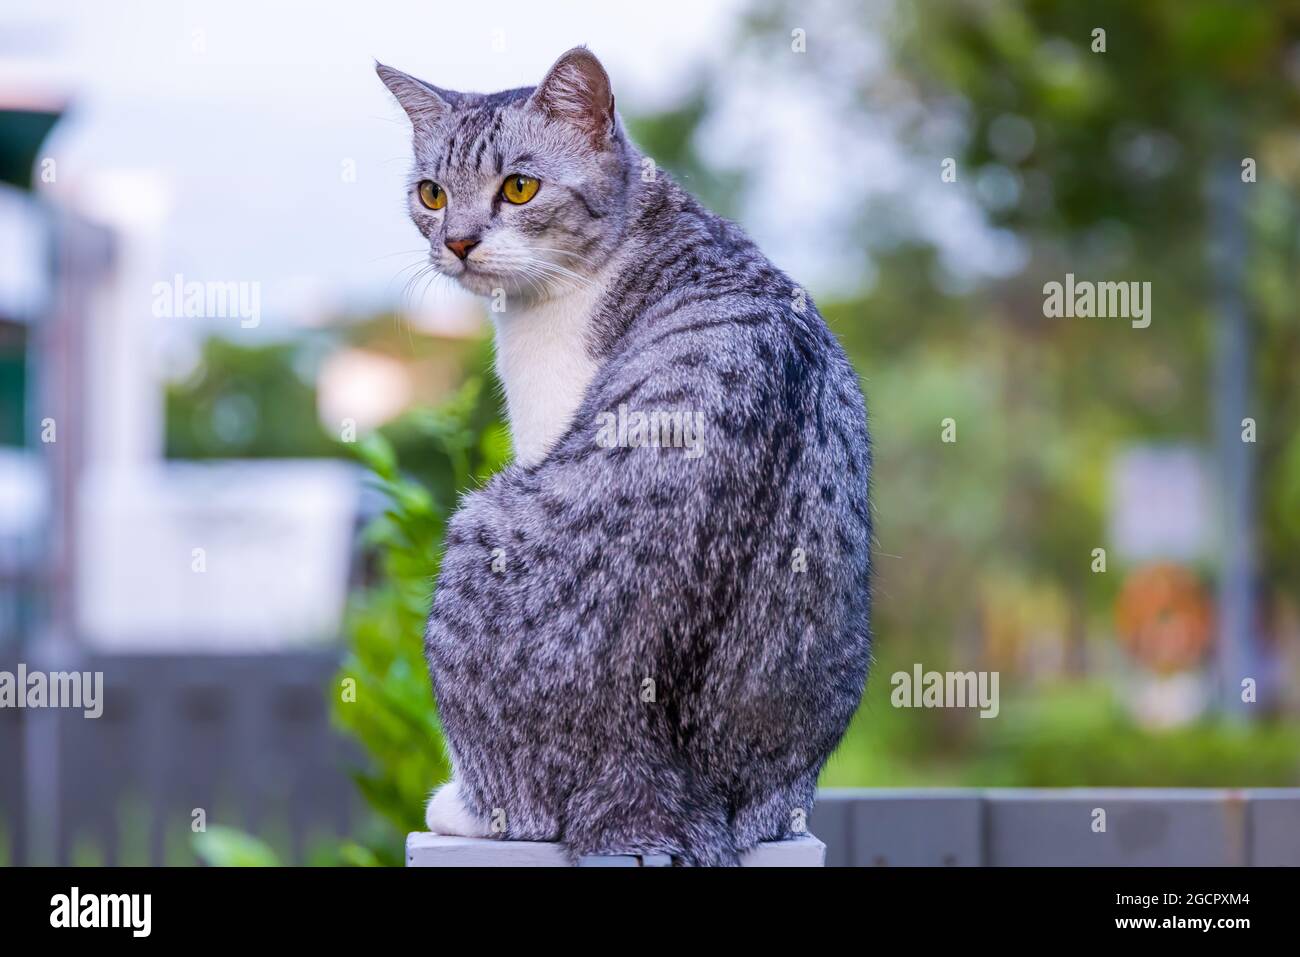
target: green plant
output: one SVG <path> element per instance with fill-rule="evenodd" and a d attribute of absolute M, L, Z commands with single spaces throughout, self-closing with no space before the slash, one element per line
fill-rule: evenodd
<path fill-rule="evenodd" d="M 214 826 L 192 836 L 191 845 L 196 855 L 209 866 L 235 867 L 272 867 L 280 865 L 279 858 L 271 847 L 256 837 L 237 829 L 220 826 Z"/>
<path fill-rule="evenodd" d="M 451 776 L 423 657 L 422 636 L 432 597 L 446 519 L 454 509 L 454 497 L 496 472 L 508 456 L 508 436 L 495 411 L 486 374 L 471 378 L 455 397 L 438 409 L 413 412 L 391 430 L 421 449 L 422 471 L 417 477 L 403 471 L 390 438 L 375 433 L 359 445 L 359 454 L 389 505 L 366 531 L 366 544 L 378 557 L 378 580 L 353 597 L 347 619 L 349 651 L 336 680 L 333 709 L 336 722 L 364 746 L 370 764 L 353 775 L 376 818 L 358 843 L 345 846 L 340 853 L 346 863 L 401 864 L 404 834 L 422 828 L 423 806 L 431 789 Z"/>
<path fill-rule="evenodd" d="M 951 709 L 915 710 L 893 708 L 890 703 L 890 675 L 902 659 L 887 657 L 873 673 L 865 703 L 821 777 L 822 787 L 1293 787 L 1300 779 L 1300 731 L 1291 723 L 1267 720 L 1238 724 L 1210 714 L 1185 726 L 1163 729 L 1145 727 L 1136 722 L 1115 690 L 1104 682 L 1061 682 L 1003 695 L 997 720 L 984 721 L 975 710 Z"/>

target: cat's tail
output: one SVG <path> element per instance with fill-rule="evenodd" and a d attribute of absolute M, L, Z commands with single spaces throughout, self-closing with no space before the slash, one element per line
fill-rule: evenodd
<path fill-rule="evenodd" d="M 589 855 L 669 855 L 678 866 L 739 866 L 739 854 L 728 814 L 722 802 L 702 800 L 680 788 L 663 785 L 663 778 L 654 786 L 635 787 L 623 774 L 616 783 L 605 781 L 606 787 L 588 787 L 569 804 L 562 842 L 574 860 Z"/>
<path fill-rule="evenodd" d="M 739 854 L 727 827 L 699 826 L 692 821 L 688 826 L 669 834 L 655 835 L 649 834 L 639 837 L 617 835 L 604 830 L 591 834 L 574 833 L 564 836 L 563 843 L 574 863 L 587 856 L 630 855 L 641 857 L 669 856 L 675 866 L 718 867 L 739 866 Z"/>
<path fill-rule="evenodd" d="M 705 828 L 692 827 L 688 829 L 688 834 L 681 854 L 676 857 L 675 862 L 685 866 L 732 867 L 740 864 L 739 854 L 729 825 L 718 828 L 711 825 Z"/>

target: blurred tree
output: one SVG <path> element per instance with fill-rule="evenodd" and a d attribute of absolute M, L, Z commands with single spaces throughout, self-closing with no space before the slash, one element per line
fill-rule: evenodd
<path fill-rule="evenodd" d="M 1257 528 L 1268 529 L 1278 521 L 1278 489 L 1267 487 L 1262 514 L 1255 514 L 1255 468 L 1282 470 L 1276 435 L 1258 458 L 1240 439 L 1243 420 L 1253 412 L 1295 406 L 1298 386 L 1264 377 L 1251 392 L 1251 323 L 1261 332 L 1260 355 L 1296 345 L 1293 331 L 1274 336 L 1277 305 L 1293 317 L 1291 305 L 1266 301 L 1258 285 L 1282 278 L 1256 275 L 1247 308 L 1244 268 L 1248 250 L 1270 241 L 1268 233 L 1245 227 L 1246 211 L 1270 196 L 1255 180 L 1286 181 L 1288 171 L 1264 163 L 1278 141 L 1291 141 L 1300 106 L 1296 72 L 1300 59 L 1300 4 L 1183 0 L 1133 4 L 1110 0 L 1085 6 L 1054 0 L 974 5 L 926 3 L 912 7 L 914 27 L 900 44 L 900 63 L 926 99 L 958 91 L 968 105 L 972 129 L 959 164 L 978 183 L 1004 183 L 1006 195 L 983 191 L 988 218 L 1017 232 L 1035 253 L 1021 282 L 1031 288 L 1068 270 L 1087 276 L 1148 279 L 1159 297 L 1159 323 L 1142 333 L 1141 346 L 1181 357 L 1182 374 L 1202 385 L 1193 408 L 1202 418 L 1200 432 L 1214 431 L 1221 493 L 1220 626 L 1226 702 L 1240 704 L 1237 685 L 1241 675 L 1259 675 L 1254 653 L 1254 540 Z M 1267 577 L 1296 576 L 1296 548 L 1266 534 Z M 1294 204 L 1283 246 L 1294 252 Z M 1124 400 L 1123 392 L 1106 391 L 1097 398 Z"/>
<path fill-rule="evenodd" d="M 879 623 L 905 630 L 965 627 L 983 583 L 1002 565 L 1024 579 L 1049 582 L 1071 596 L 1074 644 L 1081 642 L 1086 608 L 1097 621 L 1114 577 L 1089 574 L 1088 552 L 1105 538 L 1106 461 L 1123 441 L 1207 440 L 1214 428 L 1215 318 L 1235 296 L 1248 300 L 1256 374 L 1247 405 L 1261 424 L 1255 455 L 1262 493 L 1257 514 L 1266 579 L 1289 589 L 1300 577 L 1300 440 L 1287 425 L 1300 409 L 1300 336 L 1295 319 L 1300 152 L 1294 130 L 1300 111 L 1300 3 L 1191 0 L 1078 4 L 1057 0 L 811 5 L 761 0 L 751 8 L 745 42 L 779 86 L 797 76 L 822 90 L 840 125 L 867 130 L 886 116 L 917 169 L 932 169 L 937 184 L 946 158 L 955 176 L 949 187 L 978 206 L 985 222 L 1019 244 L 1024 263 L 1006 279 L 969 288 L 953 281 L 922 239 L 900 240 L 900 197 L 860 193 L 856 238 L 879 279 L 863 298 L 822 306 L 864 372 L 878 440 L 876 495 L 882 548 Z M 1133 331 L 1125 321 L 1054 321 L 1043 317 L 1043 284 L 1068 272 L 1082 278 L 1151 281 L 1155 318 L 1149 328 Z M 1230 184 L 1250 254 L 1241 289 L 1216 285 L 1207 185 L 1213 173 Z M 952 596 L 926 606 L 924 623 L 915 618 L 921 586 L 890 575 L 894 554 L 935 593 Z M 959 442 L 948 448 L 935 441 L 944 410 L 960 419 Z M 886 44 L 882 70 L 862 66 L 874 38 Z M 808 55 L 786 56 L 795 26 L 806 32 Z M 1242 174 L 1253 159 L 1258 183 Z"/>
<path fill-rule="evenodd" d="M 716 164 L 707 162 L 699 153 L 697 135 L 715 96 L 716 76 L 702 74 L 693 81 L 690 94 L 678 105 L 658 112 L 641 114 L 627 118 L 627 124 L 633 140 L 655 164 L 668 170 L 676 180 L 712 209 L 723 215 L 735 216 L 737 197 L 744 181 L 742 171 L 719 169 Z M 642 175 L 650 175 L 653 170 L 643 170 Z"/>
<path fill-rule="evenodd" d="M 170 458 L 219 458 L 308 457 L 342 454 L 342 448 L 323 431 L 317 418 L 316 391 L 309 378 L 298 373 L 302 345 L 293 342 L 249 348 L 215 336 L 204 342 L 199 363 L 193 373 L 182 382 L 170 384 L 166 392 L 166 455 Z"/>

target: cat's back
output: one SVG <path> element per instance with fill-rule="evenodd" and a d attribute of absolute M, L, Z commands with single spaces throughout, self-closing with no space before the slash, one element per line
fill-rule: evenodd
<path fill-rule="evenodd" d="M 645 575 L 679 581 L 683 607 L 696 609 L 682 627 L 716 631 L 722 618 L 736 634 L 768 634 L 779 621 L 794 634 L 817 628 L 830 635 L 867 616 L 871 526 L 869 506 L 870 451 L 865 405 L 856 374 L 807 292 L 772 264 L 738 226 L 708 211 L 669 180 L 644 193 L 631 226 L 628 258 L 610 285 L 595 328 L 601 366 L 570 431 L 538 478 L 579 514 L 594 512 L 588 525 L 606 556 L 618 555 Z M 602 442 L 597 424 L 603 420 L 623 425 L 639 413 L 645 421 L 680 416 L 699 425 L 698 447 L 628 442 L 629 430 L 621 427 L 613 443 Z M 591 505 L 590 488 L 609 490 L 597 503 L 618 505 L 619 525 L 640 533 L 610 542 L 611 519 Z M 658 620 L 653 597 L 635 609 L 646 621 Z"/>
<path fill-rule="evenodd" d="M 623 265 L 611 282 L 594 320 L 593 339 L 602 369 L 588 396 L 587 417 L 615 401 L 689 407 L 707 419 L 708 449 L 719 477 L 770 484 L 786 468 L 801 460 L 806 469 L 828 464 L 844 474 L 837 479 L 865 511 L 870 460 L 865 403 L 856 373 L 807 291 L 775 266 L 737 225 L 709 211 L 667 177 L 639 197 Z M 767 465 L 776 468 L 776 476 L 761 472 Z M 764 461 L 775 452 L 783 462 Z"/>

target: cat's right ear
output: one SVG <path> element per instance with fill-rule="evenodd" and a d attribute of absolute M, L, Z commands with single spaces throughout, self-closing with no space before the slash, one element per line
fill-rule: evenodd
<path fill-rule="evenodd" d="M 376 72 L 411 120 L 414 126 L 430 126 L 454 106 L 458 95 L 451 91 L 441 89 L 384 64 L 376 62 Z"/>
<path fill-rule="evenodd" d="M 606 147 L 616 124 L 614 97 L 608 75 L 598 59 L 584 46 L 577 46 L 564 53 L 551 68 L 532 94 L 530 101 L 546 114 L 573 125 L 586 134 L 597 149 Z"/>

